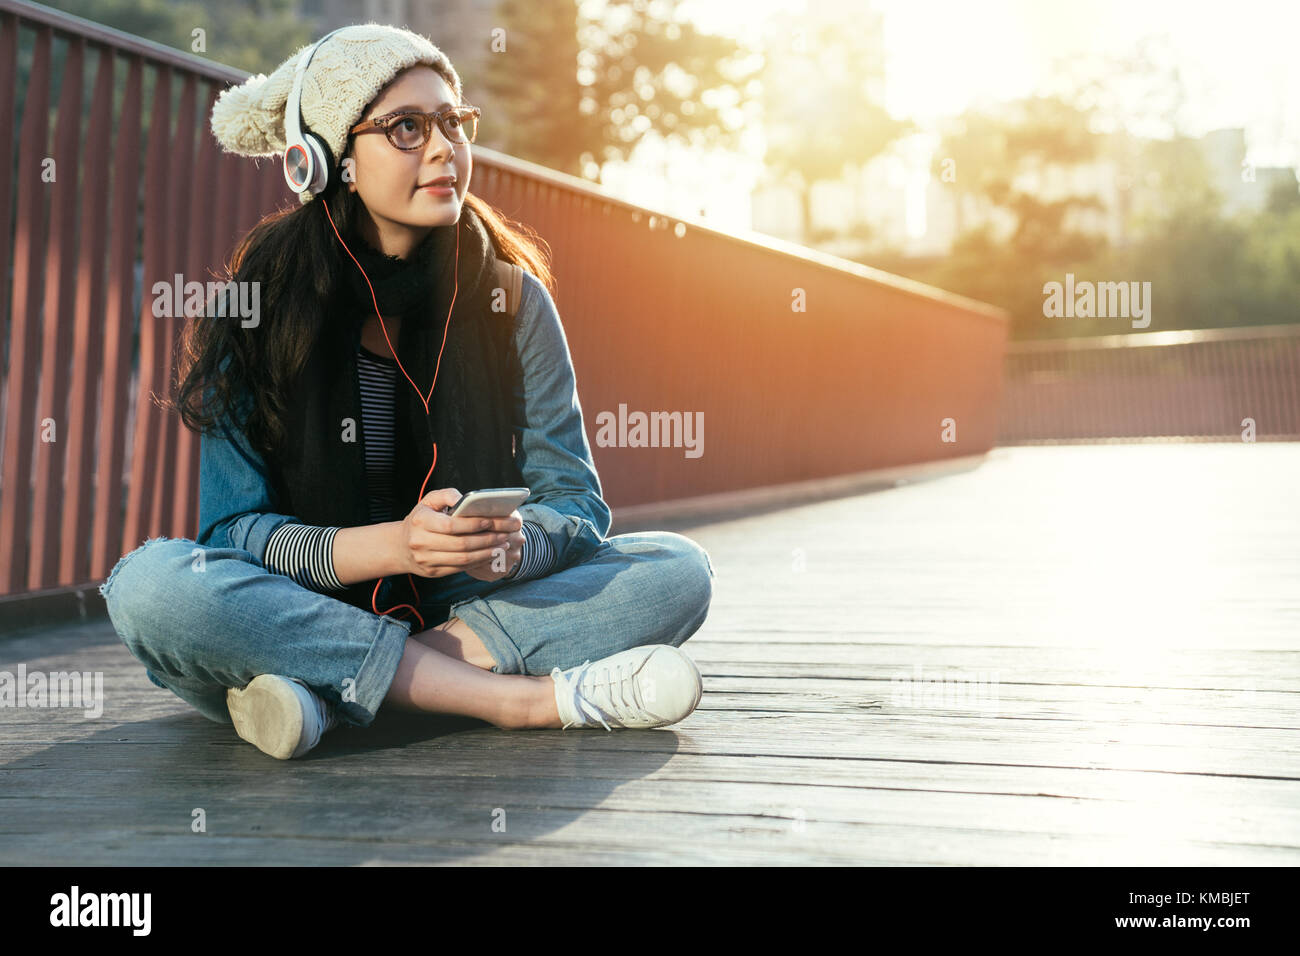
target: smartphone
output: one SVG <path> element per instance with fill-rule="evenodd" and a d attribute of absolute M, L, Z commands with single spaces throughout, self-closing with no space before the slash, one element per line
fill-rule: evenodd
<path fill-rule="evenodd" d="M 481 489 L 464 494 L 448 513 L 452 517 L 485 517 L 492 518 L 507 517 L 521 504 L 525 502 L 531 491 L 526 487 L 501 488 Z"/>

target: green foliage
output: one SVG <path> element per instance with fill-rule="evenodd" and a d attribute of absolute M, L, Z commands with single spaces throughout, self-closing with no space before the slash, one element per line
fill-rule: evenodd
<path fill-rule="evenodd" d="M 525 0 L 500 0 L 493 20 L 506 29 L 506 51 L 490 53 L 483 81 L 496 110 L 492 145 L 513 155 L 572 174 L 598 178 L 599 163 L 628 156 L 643 137 L 653 132 L 668 140 L 724 146 L 735 146 L 738 133 L 731 109 L 742 99 L 740 90 L 755 68 L 734 39 L 702 33 L 679 15 L 679 0 L 652 4 L 623 0 L 578 5 L 570 0 L 542 3 Z"/>
<path fill-rule="evenodd" d="M 484 118 L 479 131 L 479 143 L 550 168 L 580 176 L 579 156 L 600 139 L 594 118 L 580 113 L 581 89 L 577 80 L 578 40 L 578 8 L 572 0 L 541 4 L 528 0 L 499 0 L 492 21 L 505 29 L 505 50 L 489 52 L 485 72 L 477 86 L 486 91 Z"/>
<path fill-rule="evenodd" d="M 48 0 L 48 5 L 67 13 L 230 66 L 254 73 L 271 71 L 296 50 L 311 41 L 311 27 L 298 18 L 293 0 L 226 0 L 220 4 L 170 0 Z M 205 51 L 194 50 L 196 29 L 203 29 Z"/>
<path fill-rule="evenodd" d="M 998 237 L 985 225 L 962 233 L 947 257 L 920 264 L 899 257 L 873 257 L 871 264 L 1007 309 L 1011 314 L 1013 339 L 1121 334 L 1137 331 L 1123 318 L 1047 318 L 1043 313 L 1045 282 L 1063 282 L 1068 272 L 1078 281 L 1151 283 L 1152 323 L 1145 331 L 1210 328 L 1300 321 L 1300 196 L 1290 187 L 1277 188 L 1259 213 L 1228 218 L 1199 141 L 1185 136 L 1143 141 L 1090 133 L 1087 113 L 1062 100 L 1038 99 L 1014 104 L 997 116 L 969 113 L 944 141 L 934 161 L 937 178 L 945 158 L 955 159 L 957 174 L 950 186 L 961 194 L 975 196 L 1010 215 L 1014 225 L 1008 236 Z M 1027 173 L 1085 163 L 1099 157 L 1115 164 L 1120 173 L 1126 243 L 1112 247 L 1101 235 L 1070 228 L 1073 211 L 1102 208 L 1096 195 L 1067 195 L 1045 200 L 1032 186 L 1016 187 Z"/>
<path fill-rule="evenodd" d="M 870 93 L 871 84 L 884 78 L 875 29 L 846 29 L 841 24 L 823 23 L 801 26 L 802 50 L 780 50 L 775 59 L 780 68 L 768 67 L 763 76 L 764 129 L 768 143 L 764 163 L 777 176 L 795 184 L 800 192 L 804 238 L 812 243 L 817 241 L 811 214 L 811 189 L 817 181 L 840 179 L 849 166 L 863 166 L 914 127 L 910 121 L 894 119 Z"/>

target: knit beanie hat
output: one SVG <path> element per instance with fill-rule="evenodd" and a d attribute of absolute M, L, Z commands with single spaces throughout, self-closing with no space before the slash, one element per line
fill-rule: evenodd
<path fill-rule="evenodd" d="M 447 56 L 425 37 L 398 27 L 371 23 L 346 27 L 332 36 L 315 52 L 304 76 L 300 100 L 303 125 L 327 143 L 337 164 L 345 149 L 349 130 L 359 121 L 367 105 L 402 71 L 417 64 L 429 64 L 451 79 L 456 102 L 462 101 L 461 81 Z M 294 53 L 269 76 L 259 74 L 219 94 L 211 114 L 211 130 L 227 152 L 253 157 L 281 154 L 286 149 L 284 115 L 298 63 L 311 49 L 311 43 Z M 308 189 L 299 194 L 304 204 L 314 198 Z"/>

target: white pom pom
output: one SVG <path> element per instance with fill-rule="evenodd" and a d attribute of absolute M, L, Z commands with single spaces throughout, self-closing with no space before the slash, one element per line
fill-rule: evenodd
<path fill-rule="evenodd" d="M 216 100 L 211 114 L 211 126 L 213 133 L 226 151 L 247 156 L 266 156 L 284 149 L 283 112 L 267 109 L 261 97 L 269 78 L 260 73 L 242 84 L 223 91 Z"/>
<path fill-rule="evenodd" d="M 264 74 L 252 76 L 242 84 L 223 91 L 214 104 L 211 117 L 211 130 L 226 151 L 246 156 L 267 156 L 283 152 L 285 148 L 284 111 L 297 61 L 304 51 L 300 51 L 284 63 L 269 77 Z"/>

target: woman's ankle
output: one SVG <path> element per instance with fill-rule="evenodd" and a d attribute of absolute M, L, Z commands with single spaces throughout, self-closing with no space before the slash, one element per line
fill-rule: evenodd
<path fill-rule="evenodd" d="M 555 695 L 556 687 L 554 680 L 549 676 L 541 676 L 534 678 L 538 683 L 538 698 L 535 702 L 535 709 L 533 717 L 533 726 L 539 729 L 560 729 L 562 724 Z"/>
<path fill-rule="evenodd" d="M 553 678 L 545 677 L 518 675 L 524 679 L 519 681 L 519 689 L 507 697 L 496 720 L 491 722 L 500 728 L 513 730 L 528 729 L 558 728 L 562 726 L 556 703 Z"/>

